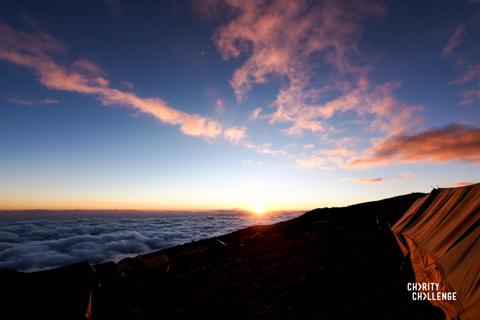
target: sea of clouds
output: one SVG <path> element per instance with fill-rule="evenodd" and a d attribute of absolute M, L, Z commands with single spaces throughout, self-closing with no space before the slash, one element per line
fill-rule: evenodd
<path fill-rule="evenodd" d="M 256 224 L 269 224 L 292 218 L 299 213 L 282 213 L 260 217 L 252 216 L 234 212 L 228 213 L 166 214 L 156 214 L 137 216 L 133 214 L 68 213 L 60 214 L 14 214 L 4 215 L 0 214 L 0 268 L 7 268 L 22 271 L 34 271 L 66 265 L 87 260 L 93 264 L 111 260 L 117 261 L 127 256 L 132 256 L 181 244 L 205 238 L 218 236 Z"/>

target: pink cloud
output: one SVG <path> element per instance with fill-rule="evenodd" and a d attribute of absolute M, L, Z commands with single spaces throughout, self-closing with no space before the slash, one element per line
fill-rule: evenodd
<path fill-rule="evenodd" d="M 384 182 L 384 179 L 379 177 L 380 178 L 354 178 L 350 179 L 352 182 L 363 185 L 369 185 L 378 184 Z"/>
<path fill-rule="evenodd" d="M 235 58 L 243 54 L 248 56 L 247 60 L 235 71 L 231 80 L 231 84 L 238 100 L 242 100 L 253 86 L 273 80 L 279 80 L 281 84 L 278 94 L 272 104 L 276 109 L 272 114 L 266 115 L 272 124 L 285 123 L 292 125 L 283 131 L 288 134 L 300 134 L 306 131 L 324 133 L 331 130 L 328 120 L 339 114 L 355 113 L 357 117 L 373 118 L 373 122 L 368 129 L 397 135 L 420 121 L 413 113 L 418 110 L 418 106 L 410 106 L 398 100 L 393 93 L 400 83 L 392 82 L 381 85 L 370 85 L 367 75 L 369 67 L 357 67 L 351 61 L 351 55 L 358 54 L 357 41 L 361 33 L 360 23 L 368 16 L 383 15 L 385 11 L 384 5 L 370 1 L 324 1 L 316 6 L 308 2 L 283 0 L 270 2 L 225 0 L 235 14 L 232 20 L 218 29 L 215 35 L 215 44 L 225 60 Z M 313 85 L 312 76 L 318 76 L 315 67 L 318 63 L 311 63 L 312 57 L 334 70 L 329 74 L 321 74 L 325 80 L 324 84 Z M 252 114 L 251 119 L 255 119 L 259 114 Z M 325 99 L 327 94 L 336 98 Z"/>
<path fill-rule="evenodd" d="M 415 174 L 411 172 L 402 172 L 398 174 L 397 173 L 396 178 L 404 180 L 409 179 L 411 179 L 415 177 Z"/>
<path fill-rule="evenodd" d="M 39 77 L 40 82 L 48 88 L 59 90 L 79 93 L 94 96 L 105 105 L 115 104 L 131 108 L 153 116 L 162 122 L 179 126 L 183 134 L 211 138 L 219 136 L 222 130 L 220 124 L 214 120 L 195 114 L 191 114 L 175 109 L 162 99 L 157 97 L 147 98 L 140 97 L 133 93 L 112 88 L 102 69 L 91 61 L 85 60 L 76 60 L 70 68 L 56 62 L 54 57 L 63 54 L 65 50 L 61 42 L 46 34 L 31 34 L 17 31 L 4 24 L 0 24 L 0 34 L 2 40 L 0 44 L 0 59 L 25 67 L 35 72 Z"/>
<path fill-rule="evenodd" d="M 223 99 L 217 98 L 215 102 L 215 104 L 218 108 L 219 107 L 223 106 L 225 102 L 224 101 Z"/>
<path fill-rule="evenodd" d="M 246 137 L 246 127 L 233 127 L 226 129 L 224 132 L 224 137 L 229 141 L 236 143 L 242 140 Z"/>
<path fill-rule="evenodd" d="M 255 84 L 266 82 L 269 76 L 285 76 L 292 82 L 306 75 L 305 65 L 303 61 L 316 52 L 324 52 L 327 62 L 341 70 L 352 69 L 346 57 L 347 53 L 356 48 L 352 37 L 358 33 L 357 23 L 363 15 L 383 14 L 384 10 L 383 6 L 367 1 L 363 1 L 355 3 L 344 1 L 324 1 L 322 5 L 312 7 L 307 2 L 282 0 L 273 2 L 253 1 L 226 0 L 226 3 L 238 13 L 237 17 L 218 30 L 215 37 L 217 47 L 225 59 L 234 58 L 245 52 L 251 54 L 247 60 L 235 73 L 231 82 L 238 99 L 242 99 L 247 91 Z"/>
<path fill-rule="evenodd" d="M 412 135 L 403 135 L 385 139 L 381 141 L 366 151 L 364 156 L 352 159 L 347 166 L 356 167 L 365 167 L 392 164 L 393 163 L 415 163 L 419 162 L 440 163 L 452 161 L 461 161 L 475 163 L 480 163 L 480 128 L 470 127 L 457 124 L 453 124 L 445 127 L 429 130 Z"/>

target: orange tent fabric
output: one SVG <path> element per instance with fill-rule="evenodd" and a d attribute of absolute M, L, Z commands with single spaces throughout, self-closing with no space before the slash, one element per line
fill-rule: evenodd
<path fill-rule="evenodd" d="M 439 292 L 456 292 L 458 297 L 457 301 L 439 300 L 435 301 L 429 300 L 432 304 L 442 308 L 448 319 L 458 318 L 468 320 L 480 320 L 480 184 L 455 188 L 436 189 L 424 197 L 417 200 L 392 228 L 404 255 L 410 255 L 417 282 L 435 282 L 440 284 Z"/>

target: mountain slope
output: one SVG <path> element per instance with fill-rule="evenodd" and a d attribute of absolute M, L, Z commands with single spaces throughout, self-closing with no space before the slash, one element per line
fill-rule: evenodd
<path fill-rule="evenodd" d="M 442 313 L 428 304 L 413 301 L 406 289 L 406 282 L 414 280 L 408 261 L 404 259 L 389 228 L 422 194 L 412 194 L 403 196 L 341 208 L 316 209 L 292 220 L 268 226 L 255 226 L 213 239 L 209 239 L 172 248 L 133 259 L 125 259 L 117 265 L 107 264 L 96 266 L 100 277 L 101 287 L 94 292 L 93 319 L 333 319 L 365 317 L 371 319 L 442 319 Z"/>

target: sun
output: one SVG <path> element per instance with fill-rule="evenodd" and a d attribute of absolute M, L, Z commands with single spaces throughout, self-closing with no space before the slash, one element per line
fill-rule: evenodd
<path fill-rule="evenodd" d="M 260 216 L 264 214 L 265 214 L 266 210 L 266 206 L 264 204 L 258 203 L 254 205 L 251 210 L 254 214 Z"/>

